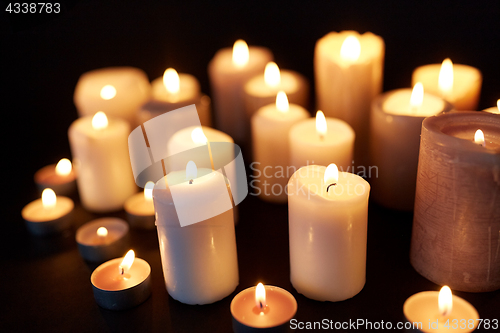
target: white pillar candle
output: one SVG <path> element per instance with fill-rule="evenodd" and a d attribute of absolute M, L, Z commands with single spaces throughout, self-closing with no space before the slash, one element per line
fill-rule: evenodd
<path fill-rule="evenodd" d="M 291 178 L 288 185 L 289 221 L 289 231 L 291 282 L 298 292 L 311 299 L 322 301 L 340 301 L 353 297 L 361 291 L 365 283 L 366 271 L 366 255 L 369 184 L 359 176 L 344 172 L 338 172 L 335 165 L 331 164 L 328 169 L 323 166 L 312 165 L 299 169 Z"/>
<path fill-rule="evenodd" d="M 99 112 L 93 117 L 89 116 L 80 118 L 73 122 L 68 130 L 68 134 L 72 153 L 77 169 L 78 176 L 77 181 L 80 198 L 84 207 L 89 210 L 99 212 L 105 212 L 118 210 L 122 208 L 125 201 L 137 190 L 132 173 L 128 151 L 128 135 L 131 131 L 128 123 L 119 118 L 107 118 L 104 113 Z"/>
<path fill-rule="evenodd" d="M 452 106 L 439 97 L 424 92 L 421 84 L 417 84 L 413 89 L 400 89 L 388 92 L 377 97 L 372 103 L 370 137 L 370 148 L 371 164 L 377 172 L 371 174 L 372 198 L 386 207 L 403 210 L 413 210 L 415 194 L 419 150 L 421 126 L 425 117 L 435 115 L 441 112 L 450 110 Z"/>
<path fill-rule="evenodd" d="M 266 67 L 264 72 L 250 79 L 244 86 L 245 102 L 247 114 L 250 118 L 259 108 L 274 102 L 276 95 L 280 90 L 286 93 L 290 103 L 297 104 L 305 108 L 308 108 L 309 89 L 309 85 L 306 78 L 302 75 L 296 72 L 288 70 L 280 70 L 275 62 L 269 62 Z"/>
<path fill-rule="evenodd" d="M 280 91 L 276 97 L 276 102 L 260 108 L 251 118 L 252 141 L 255 170 L 253 185 L 257 188 L 257 193 L 261 199 L 273 202 L 282 203 L 287 202 L 287 197 L 285 189 L 289 178 L 289 150 L 288 135 L 291 127 L 298 122 L 309 117 L 309 113 L 301 106 L 294 104 L 289 104 L 285 93 Z"/>
<path fill-rule="evenodd" d="M 63 196 L 56 196 L 55 192 L 52 189 L 48 188 L 42 192 L 42 197 L 30 203 L 24 207 L 21 213 L 28 229 L 32 234 L 39 235 L 46 235 L 60 232 L 69 228 L 72 224 L 71 213 L 73 211 L 74 205 L 72 200 Z"/>
<path fill-rule="evenodd" d="M 474 307 L 468 302 L 462 298 L 451 294 L 451 290 L 445 285 L 440 292 L 434 291 L 427 291 L 418 293 L 413 295 L 406 300 L 403 306 L 403 311 L 408 323 L 420 325 L 411 328 L 419 331 L 428 333 L 435 332 L 460 332 L 462 333 L 474 331 L 479 323 L 479 315 Z"/>
<path fill-rule="evenodd" d="M 223 199 L 224 193 L 220 191 L 220 186 L 226 187 L 223 177 L 220 173 L 207 169 L 200 168 L 196 177 L 191 182 L 186 179 L 186 171 L 172 172 L 157 182 L 153 191 L 153 195 L 162 264 L 166 287 L 168 292 L 174 299 L 187 304 L 208 304 L 218 301 L 232 293 L 238 284 L 238 270 L 233 213 L 231 208 L 222 213 L 197 223 L 182 226 L 181 221 L 192 217 L 197 218 L 200 214 L 205 215 L 219 205 L 219 199 L 226 200 L 230 203 L 229 194 Z"/>
<path fill-rule="evenodd" d="M 317 111 L 316 118 L 306 119 L 294 125 L 290 130 L 289 135 L 290 157 L 290 164 L 296 170 L 304 166 L 316 164 L 319 165 L 327 165 L 334 162 L 342 171 L 354 172 L 352 164 L 355 134 L 351 126 L 342 120 L 333 118 L 325 117 L 322 111 Z"/>
<path fill-rule="evenodd" d="M 134 251 L 130 250 L 124 258 L 119 258 L 107 261 L 96 268 L 91 276 L 91 282 L 95 299 L 99 306 L 111 310 L 123 310 L 131 308 L 144 302 L 151 295 L 151 278 L 150 280 L 151 267 L 145 260 L 135 257 Z"/>
<path fill-rule="evenodd" d="M 497 106 L 495 107 L 491 107 L 484 110 L 483 111 L 495 114 L 500 114 L 500 99 L 498 99 L 497 102 Z"/>
<path fill-rule="evenodd" d="M 46 188 L 52 188 L 57 195 L 70 195 L 75 191 L 76 185 L 76 174 L 72 166 L 72 162 L 63 157 L 57 164 L 52 164 L 42 168 L 35 173 L 34 179 L 40 193 Z"/>
<path fill-rule="evenodd" d="M 127 218 L 132 228 L 147 229 L 155 229 L 155 213 L 152 195 L 152 191 L 154 186 L 154 182 L 148 181 L 145 185 L 144 191 L 135 194 L 125 201 L 124 208 L 127 214 Z"/>
<path fill-rule="evenodd" d="M 90 71 L 81 75 L 76 86 L 74 94 L 74 102 L 80 117 L 92 115 L 99 110 L 103 111 L 110 116 L 116 117 L 120 117 L 128 121 L 131 126 L 135 126 L 138 109 L 141 105 L 146 102 L 150 95 L 151 87 L 146 74 L 141 69 L 130 67 L 109 67 Z"/>
<path fill-rule="evenodd" d="M 97 219 L 83 225 L 76 231 L 76 240 L 80 254 L 86 261 L 101 263 L 108 260 L 122 256 L 127 250 L 129 242 L 128 232 L 129 228 L 127 223 L 121 219 L 107 217 Z"/>
<path fill-rule="evenodd" d="M 208 67 L 208 71 L 212 90 L 212 95 L 214 103 L 215 119 L 215 124 L 217 128 L 228 134 L 239 143 L 249 142 L 249 118 L 246 114 L 243 93 L 243 86 L 252 77 L 263 72 L 267 63 L 272 60 L 273 56 L 270 50 L 260 47 L 248 47 L 244 41 L 238 39 L 232 48 L 225 48 L 218 51 L 210 62 Z"/>
<path fill-rule="evenodd" d="M 454 105 L 455 109 L 460 110 L 476 110 L 478 105 L 482 81 L 482 74 L 478 69 L 467 65 L 453 64 L 450 59 L 445 59 L 442 64 L 433 64 L 421 66 L 415 69 L 412 76 L 412 85 L 419 81 L 423 84 L 425 91 L 442 97 L 449 102 Z"/>
<path fill-rule="evenodd" d="M 327 117 L 339 118 L 347 122 L 354 130 L 356 134 L 355 151 L 355 161 L 357 165 L 367 166 L 369 118 L 371 101 L 382 91 L 383 67 L 385 46 L 382 38 L 369 32 L 361 35 L 354 31 L 343 31 L 339 33 L 333 32 L 328 34 L 316 42 L 314 63 L 315 72 L 317 107 L 324 112 Z"/>

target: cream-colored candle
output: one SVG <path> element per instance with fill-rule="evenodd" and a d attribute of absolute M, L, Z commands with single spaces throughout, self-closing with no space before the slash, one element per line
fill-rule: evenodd
<path fill-rule="evenodd" d="M 63 157 L 57 164 L 52 164 L 42 168 L 35 173 L 34 179 L 41 194 L 45 188 L 52 188 L 57 195 L 68 195 L 73 193 L 76 187 L 76 174 L 73 169 L 71 161 Z"/>
<path fill-rule="evenodd" d="M 287 201 L 286 186 L 291 173 L 288 168 L 290 159 L 288 137 L 290 129 L 293 125 L 300 121 L 309 117 L 309 113 L 302 107 L 298 105 L 288 103 L 287 97 L 284 92 L 279 92 L 277 96 L 274 104 L 270 104 L 259 109 L 254 115 L 251 120 L 252 140 L 254 163 L 252 169 L 254 169 L 254 179 L 251 184 L 256 190 L 260 198 L 272 202 L 283 203 Z"/>
<path fill-rule="evenodd" d="M 319 165 L 327 165 L 334 162 L 342 171 L 350 172 L 354 172 L 352 164 L 355 134 L 350 125 L 339 119 L 329 118 L 325 118 L 322 111 L 318 111 L 315 118 L 307 119 L 296 124 L 290 129 L 289 136 L 290 158 L 290 166 L 297 170 L 301 167 L 314 164 Z"/>
<path fill-rule="evenodd" d="M 150 95 L 151 86 L 146 74 L 141 69 L 130 67 L 109 67 L 90 71 L 81 75 L 76 86 L 74 94 L 74 101 L 80 117 L 93 115 L 100 110 L 113 117 L 120 117 L 128 121 L 131 126 L 135 126 L 137 113 L 141 105 L 147 101 Z"/>
<path fill-rule="evenodd" d="M 328 167 L 313 165 L 303 167 L 294 173 L 288 184 L 289 232 L 291 281 L 295 289 L 308 298 L 321 301 L 340 301 L 353 297 L 361 291 L 365 283 L 366 275 L 366 256 L 369 184 L 362 178 L 354 174 L 339 171 L 332 163 Z"/>
<path fill-rule="evenodd" d="M 50 188 L 46 188 L 42 193 L 41 199 L 38 199 L 30 203 L 24 207 L 21 213 L 24 220 L 25 220 L 28 231 L 36 235 L 45 235 L 57 233 L 69 228 L 72 224 L 71 213 L 73 211 L 74 205 L 72 200 L 63 196 L 56 196 L 55 192 Z"/>
<path fill-rule="evenodd" d="M 150 181 L 145 184 L 144 191 L 139 193 L 135 194 L 125 201 L 124 208 L 127 214 L 127 218 L 130 224 L 133 228 L 148 229 L 155 229 L 155 213 L 152 195 L 153 188 L 155 183 Z"/>
<path fill-rule="evenodd" d="M 174 299 L 187 304 L 208 304 L 218 301 L 232 293 L 238 284 L 238 270 L 234 224 L 232 208 L 224 177 L 220 173 L 207 169 L 200 168 L 192 174 L 193 170 L 172 172 L 157 182 L 154 189 L 153 194 L 162 264 L 166 287 L 168 292 Z M 222 213 L 218 208 L 224 208 Z"/>
<path fill-rule="evenodd" d="M 77 181 L 80 198 L 84 207 L 89 210 L 99 212 L 107 212 L 121 209 L 128 198 L 137 191 L 131 168 L 128 150 L 128 136 L 130 129 L 128 123 L 119 118 L 107 118 L 103 112 L 98 112 L 94 117 L 88 116 L 80 118 L 73 122 L 69 128 L 68 133 L 71 149 L 78 175 Z"/>
<path fill-rule="evenodd" d="M 419 323 L 422 325 L 417 327 L 411 327 L 420 331 L 429 333 L 434 332 L 460 332 L 462 333 L 474 331 L 479 323 L 479 315 L 476 310 L 470 303 L 463 299 L 452 294 L 449 286 L 444 286 L 440 292 L 432 291 L 421 292 L 413 295 L 406 300 L 403 307 L 403 311 L 408 323 Z"/>
<path fill-rule="evenodd" d="M 497 106 L 495 107 L 491 107 L 484 110 L 483 111 L 495 114 L 500 114 L 500 99 L 498 99 L 497 102 Z"/>
<path fill-rule="evenodd" d="M 356 134 L 355 151 L 355 161 L 356 165 L 368 166 L 368 141 L 370 106 L 371 102 L 382 90 L 383 68 L 385 46 L 382 38 L 369 32 L 362 34 L 352 31 L 343 31 L 339 33 L 333 32 L 328 34 L 316 42 L 314 62 L 317 104 L 318 109 L 322 110 L 327 117 L 339 118 L 347 122 L 354 130 Z"/>
<path fill-rule="evenodd" d="M 372 103 L 370 137 L 370 152 L 371 160 L 370 165 L 376 168 L 371 174 L 372 198 L 386 207 L 403 210 L 413 210 L 414 204 L 420 137 L 421 125 L 424 118 L 445 111 L 449 111 L 453 106 L 438 97 L 424 92 L 422 84 L 416 84 L 413 89 L 399 89 L 385 93 L 377 97 Z"/>
<path fill-rule="evenodd" d="M 270 61 L 266 66 L 265 71 L 249 80 L 244 87 L 245 100 L 247 115 L 250 117 L 260 108 L 266 105 L 274 103 L 276 95 L 279 91 L 284 91 L 287 95 L 288 99 L 290 103 L 297 104 L 305 108 L 308 108 L 309 89 L 309 85 L 306 78 L 302 75 L 296 72 L 288 70 L 280 70 L 276 63 Z"/>
<path fill-rule="evenodd" d="M 453 64 L 450 59 L 445 59 L 442 64 L 433 64 L 421 66 L 415 69 L 412 76 L 412 85 L 419 81 L 423 84 L 425 91 L 441 97 L 453 104 L 455 109 L 460 110 L 476 110 L 478 105 L 482 81 L 482 74 L 478 69 L 467 65 Z"/>
<path fill-rule="evenodd" d="M 249 141 L 249 118 L 246 113 L 243 92 L 243 86 L 252 77 L 263 72 L 267 63 L 272 60 L 273 56 L 270 50 L 260 47 L 248 47 L 244 41 L 238 39 L 232 48 L 225 48 L 218 51 L 210 62 L 208 67 L 208 71 L 212 90 L 212 95 L 214 103 L 215 119 L 215 124 L 217 128 L 231 136 L 239 144 Z"/>

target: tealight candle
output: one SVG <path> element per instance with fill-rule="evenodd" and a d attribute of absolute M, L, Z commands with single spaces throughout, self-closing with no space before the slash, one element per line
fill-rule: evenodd
<path fill-rule="evenodd" d="M 121 256 L 125 252 L 129 244 L 128 232 L 129 228 L 127 223 L 121 219 L 108 217 L 94 220 L 85 224 L 78 229 L 76 233 L 76 240 L 80 254 L 87 261 L 100 263 Z"/>
<path fill-rule="evenodd" d="M 233 319 L 233 331 L 237 333 L 246 332 L 258 332 L 263 331 L 267 332 L 272 330 L 274 332 L 288 331 L 288 326 L 289 322 L 294 316 L 297 310 L 297 303 L 294 297 L 287 291 L 281 288 L 260 283 L 255 287 L 247 288 L 236 295 L 231 302 L 230 308 Z"/>
<path fill-rule="evenodd" d="M 151 270 L 150 266 L 145 260 L 135 257 L 134 251 L 130 250 L 124 258 L 117 258 L 106 262 L 97 267 L 91 275 L 91 282 L 95 299 L 99 306 L 111 310 L 123 310 L 131 308 L 144 302 L 151 295 L 151 287 L 150 276 Z"/>
<path fill-rule="evenodd" d="M 124 207 L 127 214 L 127 218 L 131 226 L 135 228 L 150 229 L 155 229 L 155 213 L 152 195 L 154 184 L 155 183 L 150 181 L 146 183 L 143 193 L 136 193 L 125 202 Z"/>
<path fill-rule="evenodd" d="M 444 60 L 442 64 L 432 64 L 418 67 L 414 71 L 412 77 L 412 85 L 420 81 L 423 84 L 425 91 L 441 97 L 453 104 L 454 108 L 458 110 L 476 110 L 479 100 L 482 81 L 482 75 L 480 71 L 473 67 L 465 65 L 455 64 L 448 58 Z"/>
<path fill-rule="evenodd" d="M 57 164 L 52 164 L 44 167 L 36 172 L 34 176 L 35 183 L 36 183 L 40 193 L 46 188 L 52 188 L 57 195 L 68 195 L 73 193 L 76 187 L 76 174 L 73 169 L 71 161 L 63 157 Z"/>
<path fill-rule="evenodd" d="M 500 114 L 500 99 L 498 99 L 497 102 L 497 106 L 495 107 L 491 107 L 484 110 L 483 111 L 495 114 Z"/>
<path fill-rule="evenodd" d="M 372 188 L 372 198 L 382 205 L 391 208 L 403 210 L 413 210 L 414 203 L 421 128 L 421 124 L 425 117 L 432 116 L 438 113 L 451 110 L 452 106 L 439 97 L 424 92 L 422 83 L 416 83 L 413 89 L 400 89 L 391 91 L 378 96 L 372 103 L 370 130 L 370 165 L 376 167 L 376 174 L 372 174 L 370 180 Z"/>
<path fill-rule="evenodd" d="M 444 286 L 439 292 L 433 291 L 420 292 L 408 298 L 403 305 L 403 311 L 406 318 L 409 323 L 421 323 L 420 327 L 414 327 L 420 331 L 429 333 L 432 332 L 473 332 L 478 324 L 479 316 L 476 310 L 470 303 L 463 299 L 452 294 L 449 286 Z"/>
<path fill-rule="evenodd" d="M 32 234 L 39 235 L 46 235 L 60 232 L 70 227 L 72 223 L 71 214 L 69 214 L 73 211 L 74 205 L 73 201 L 69 198 L 62 196 L 56 196 L 55 192 L 52 189 L 48 188 L 42 191 L 41 199 L 38 199 L 30 203 L 24 207 L 21 213 L 28 229 Z"/>

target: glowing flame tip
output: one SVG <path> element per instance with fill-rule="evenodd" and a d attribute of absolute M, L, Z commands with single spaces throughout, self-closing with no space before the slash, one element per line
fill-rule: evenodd
<path fill-rule="evenodd" d="M 235 66 L 240 68 L 245 66 L 248 63 L 249 59 L 249 49 L 247 43 L 243 40 L 240 39 L 235 42 L 233 48 L 233 52 L 232 57 L 233 63 Z"/>
<path fill-rule="evenodd" d="M 264 286 L 262 283 L 258 283 L 258 284 L 255 291 L 255 300 L 257 308 L 259 308 L 262 312 L 266 306 L 266 291 Z"/>
<path fill-rule="evenodd" d="M 438 304 L 439 310 L 442 316 L 445 316 L 450 315 L 453 307 L 453 302 L 451 289 L 447 286 L 443 286 L 440 291 L 438 297 Z"/>
<path fill-rule="evenodd" d="M 135 253 L 133 250 L 129 250 L 126 254 L 119 266 L 119 271 L 121 275 L 122 275 L 128 272 L 130 269 L 135 259 Z"/>
<path fill-rule="evenodd" d="M 357 61 L 359 58 L 361 50 L 361 46 L 359 40 L 355 37 L 357 36 L 349 35 L 344 41 L 341 47 L 340 51 L 340 55 L 341 57 L 344 61 L 353 62 Z"/>
<path fill-rule="evenodd" d="M 107 128 L 108 124 L 108 119 L 105 113 L 101 111 L 99 111 L 93 116 L 92 121 L 92 127 L 96 130 L 101 130 Z"/>
<path fill-rule="evenodd" d="M 55 170 L 57 175 L 64 176 L 66 176 L 70 174 L 72 169 L 72 165 L 70 160 L 66 158 L 62 158 L 57 164 Z"/>
<path fill-rule="evenodd" d="M 279 110 L 277 111 L 286 112 L 289 110 L 289 102 L 286 93 L 283 91 L 279 91 L 276 98 L 276 108 Z"/>
<path fill-rule="evenodd" d="M 47 209 L 49 209 L 55 207 L 57 200 L 56 194 L 55 193 L 52 189 L 48 188 L 47 188 L 45 189 L 44 189 L 41 196 L 42 202 L 42 206 Z"/>

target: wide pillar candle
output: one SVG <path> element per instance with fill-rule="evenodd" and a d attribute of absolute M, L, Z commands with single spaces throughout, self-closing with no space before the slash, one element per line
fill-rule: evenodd
<path fill-rule="evenodd" d="M 441 112 L 450 110 L 452 106 L 440 98 L 417 89 L 412 90 L 408 88 L 391 91 L 377 97 L 372 103 L 370 137 L 370 154 L 371 160 L 370 164 L 377 171 L 371 174 L 372 198 L 380 204 L 390 208 L 404 210 L 413 210 L 414 204 L 421 126 L 425 117 L 432 116 Z M 421 88 L 421 84 L 415 87 Z"/>
<path fill-rule="evenodd" d="M 128 150 L 128 136 L 131 128 L 127 122 L 119 118 L 108 118 L 101 112 L 93 116 L 88 116 L 80 118 L 73 122 L 68 131 L 70 145 L 78 175 L 77 181 L 81 202 L 86 209 L 97 212 L 107 212 L 121 209 L 126 200 L 137 191 L 131 168 Z"/>
<path fill-rule="evenodd" d="M 500 247 L 500 151 L 500 116 L 483 112 L 469 112 L 463 111 L 443 114 L 427 118 L 423 121 L 421 136 L 410 259 L 413 266 L 419 273 L 436 284 L 445 284 L 456 290 L 471 292 L 484 292 L 500 289 L 500 257 L 497 252 Z M 484 141 L 475 142 L 474 137 L 479 128 L 484 134 Z"/>
<path fill-rule="evenodd" d="M 368 138 L 370 107 L 372 100 L 382 91 L 383 69 L 385 46 L 382 38 L 369 32 L 362 34 L 352 31 L 343 31 L 339 33 L 333 32 L 328 34 L 316 42 L 314 59 L 317 108 L 324 112 L 327 117 L 339 118 L 347 122 L 354 130 L 356 134 L 355 151 L 355 164 L 367 166 L 368 160 Z"/>
<path fill-rule="evenodd" d="M 360 292 L 365 284 L 366 272 L 366 256 L 369 184 L 359 176 L 344 172 L 338 173 L 338 179 L 334 179 L 328 175 L 325 182 L 325 166 L 311 165 L 302 168 L 295 172 L 288 184 L 289 226 L 289 233 L 291 280 L 293 286 L 298 292 L 311 299 L 322 301 L 340 301 L 351 298 Z"/>

